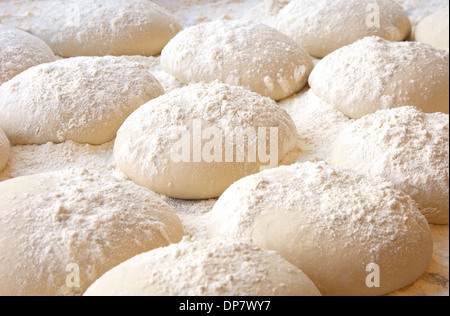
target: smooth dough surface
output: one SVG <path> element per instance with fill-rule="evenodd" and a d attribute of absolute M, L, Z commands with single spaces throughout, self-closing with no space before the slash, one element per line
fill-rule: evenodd
<path fill-rule="evenodd" d="M 351 118 L 357 119 L 382 109 L 387 109 L 405 106 L 415 106 L 428 113 L 438 112 L 449 113 L 449 53 L 435 48 L 428 45 L 416 42 L 406 42 L 396 43 L 387 41 L 377 37 L 368 37 L 353 44 L 337 50 L 320 61 L 312 72 L 309 78 L 309 84 L 316 95 L 335 107 Z"/>
<path fill-rule="evenodd" d="M 118 180 L 109 175 L 83 169 L 74 169 L 17 178 L 0 183 L 0 280 L 0 295 L 40 296 L 67 295 L 82 295 L 91 284 L 106 272 L 121 263 L 141 253 L 182 240 L 183 230 L 180 220 L 173 210 L 152 192 L 137 186 L 130 181 Z"/>
<path fill-rule="evenodd" d="M 311 55 L 318 58 L 322 58 L 340 48 L 368 36 L 378 36 L 391 41 L 401 41 L 407 38 L 411 31 L 411 24 L 407 15 L 401 6 L 390 0 L 302 0 L 293 0 L 280 11 L 277 20 L 277 29 L 292 38 Z"/>
<path fill-rule="evenodd" d="M 114 149 L 114 154 L 118 168 L 135 182 L 158 193 L 181 199 L 205 199 L 218 197 L 234 182 L 245 176 L 258 172 L 263 168 L 276 167 L 286 154 L 295 148 L 297 140 L 297 131 L 295 125 L 287 112 L 270 99 L 236 86 L 231 86 L 216 82 L 211 84 L 195 84 L 173 91 L 147 103 L 132 114 L 124 123 L 117 133 Z M 265 145 L 265 153 L 270 152 L 270 161 L 265 162 L 259 151 L 264 152 Z M 269 128 L 276 129 L 273 137 Z M 252 153 L 254 148 L 258 148 L 254 157 Z M 242 137 L 243 142 L 238 141 L 238 137 Z M 241 132 L 249 130 L 248 135 Z"/>
<path fill-rule="evenodd" d="M 8 139 L 0 127 L 0 171 L 2 171 L 5 167 L 8 161 L 9 156 L 10 152 L 10 143 Z"/>
<path fill-rule="evenodd" d="M 188 28 L 179 33 L 164 49 L 161 56 L 161 64 L 164 70 L 173 75 L 185 83 L 210 82 L 217 80 L 227 84 L 243 86 L 252 91 L 276 100 L 283 99 L 301 90 L 307 82 L 308 77 L 313 67 L 312 59 L 304 50 L 298 47 L 294 41 L 269 26 L 242 21 L 214 21 Z"/>
<path fill-rule="evenodd" d="M 105 143 L 113 139 L 124 120 L 137 108 L 148 101 L 164 93 L 163 89 L 160 84 L 141 64 L 128 61 L 126 58 L 106 56 L 108 57 L 80 57 L 61 60 L 51 63 L 40 65 L 27 70 L 6 83 L 0 86 L 0 126 L 8 137 L 12 144 L 41 144 L 49 142 L 60 143 L 68 140 L 96 145 Z"/>
<path fill-rule="evenodd" d="M 264 249 L 275 250 L 283 257 L 301 269 L 315 284 L 323 295 L 383 295 L 411 284 L 425 272 L 432 258 L 433 242 L 429 225 L 411 198 L 388 183 L 381 180 L 369 180 L 351 170 L 341 170 L 322 163 L 308 163 L 268 170 L 245 178 L 235 183 L 221 196 L 211 212 L 208 234 L 210 238 L 251 238 L 255 244 Z M 372 264 L 379 265 L 379 287 L 368 287 L 367 279 L 372 280 Z"/>
<path fill-rule="evenodd" d="M 40 64 L 55 61 L 56 57 L 46 43 L 40 39 L 29 34 L 21 30 L 6 26 L 0 24 L 0 85 L 27 69 Z"/>
<path fill-rule="evenodd" d="M 108 272 L 91 286 L 87 291 L 85 296 L 320 296 L 320 292 L 309 278 L 300 270 L 282 258 L 274 252 L 263 250 L 253 245 L 249 241 L 229 240 L 211 240 L 193 241 L 185 239 L 180 243 L 154 250 L 131 259 Z"/>
<path fill-rule="evenodd" d="M 443 49 L 449 52 L 449 5 L 440 9 L 433 14 L 427 17 L 420 22 L 416 27 L 414 36 L 417 41 L 428 44 L 436 48 Z"/>
<path fill-rule="evenodd" d="M 412 107 L 403 107 L 398 109 L 384 110 L 367 116 L 355 122 L 340 135 L 333 146 L 330 159 L 331 164 L 345 168 L 350 168 L 362 174 L 370 176 L 380 176 L 390 181 L 400 189 L 417 201 L 422 212 L 431 224 L 449 224 L 449 116 L 441 113 L 425 114 Z"/>
<path fill-rule="evenodd" d="M 13 6 L 14 10 L 18 10 L 16 19 L 7 14 L 3 16 L 0 13 L 0 20 L 8 25 L 21 28 L 42 39 L 51 47 L 55 54 L 65 57 L 87 56 L 124 55 L 142 55 L 147 56 L 159 54 L 163 48 L 182 28 L 178 22 L 168 11 L 149 0 L 83 0 L 71 1 L 59 0 L 45 1 L 40 0 L 36 1 L 23 1 L 18 5 Z"/>

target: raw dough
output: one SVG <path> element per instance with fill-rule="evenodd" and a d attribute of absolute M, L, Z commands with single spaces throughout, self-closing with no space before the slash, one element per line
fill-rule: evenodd
<path fill-rule="evenodd" d="M 436 48 L 443 49 L 449 52 L 449 7 L 447 6 L 442 8 L 433 14 L 424 19 L 416 26 L 415 31 L 415 39 L 420 42 L 428 44 Z"/>
<path fill-rule="evenodd" d="M 90 285 L 107 271 L 121 263 L 141 253 L 182 240 L 183 230 L 180 220 L 170 207 L 159 199 L 155 194 L 128 181 L 115 179 L 107 174 L 83 169 L 75 169 L 18 178 L 0 183 L 0 296 L 55 295 L 81 295 Z M 76 274 L 77 268 L 79 273 L 79 285 Z"/>
<path fill-rule="evenodd" d="M 298 44 L 309 52 L 314 57 L 321 58 L 342 47 L 353 43 L 358 40 L 368 36 L 378 36 L 391 41 L 401 41 L 407 38 L 411 31 L 411 24 L 407 15 L 402 7 L 390 0 L 292 0 L 278 15 L 277 29 L 294 39 Z"/>
<path fill-rule="evenodd" d="M 25 32 L 8 26 L 0 25 L 0 85 L 27 69 L 34 66 L 44 63 L 55 61 L 56 57 L 46 43 L 39 39 Z"/>
<path fill-rule="evenodd" d="M 351 45 L 342 48 L 327 56 L 317 64 L 309 79 L 309 83 L 315 94 L 338 109 L 351 118 L 357 119 L 380 110 L 410 105 L 415 106 L 428 113 L 437 112 L 449 113 L 449 53 L 418 42 L 407 42 L 395 43 L 384 40 L 378 37 L 368 37 Z"/>
<path fill-rule="evenodd" d="M 214 21 L 185 29 L 176 36 L 164 49 L 161 56 L 161 64 L 164 70 L 186 83 L 219 81 L 233 85 L 240 85 L 260 94 L 278 100 L 288 97 L 303 88 L 313 67 L 313 63 L 309 55 L 292 40 L 269 26 L 242 21 Z"/>
<path fill-rule="evenodd" d="M 22 13 L 26 18 L 21 17 L 15 19 L 8 16 L 0 16 L 1 21 L 11 26 L 21 28 L 42 39 L 52 48 L 55 54 L 65 57 L 119 55 L 143 55 L 147 56 L 159 54 L 164 46 L 182 29 L 177 20 L 166 10 L 149 0 L 79 0 L 75 1 L 54 0 L 50 1 L 23 1 L 19 6 L 18 17 Z"/>
<path fill-rule="evenodd" d="M 430 223 L 437 224 L 449 224 L 449 116 L 441 113 L 425 114 L 412 107 L 403 107 L 396 109 L 379 111 L 374 114 L 365 117 L 353 123 L 337 138 L 331 153 L 330 162 L 336 166 L 353 169 L 359 173 L 371 176 L 380 176 L 390 181 L 418 202 L 419 207 Z"/>
<path fill-rule="evenodd" d="M 296 147 L 297 133 L 295 125 L 287 112 L 270 99 L 236 86 L 231 86 L 215 82 L 211 84 L 194 84 L 171 92 L 144 105 L 130 116 L 118 131 L 114 151 L 115 159 L 120 169 L 135 182 L 158 193 L 181 199 L 204 199 L 218 197 L 234 182 L 245 176 L 259 172 L 262 168 L 275 167 L 284 156 Z M 270 161 L 265 162 L 258 150 L 264 151 L 262 146 L 266 146 L 266 152 L 270 153 Z M 273 137 L 269 128 L 278 128 Z M 257 146 L 256 157 L 251 153 Z M 248 129 L 250 133 L 243 135 L 242 131 Z M 238 142 L 240 135 L 244 141 Z"/>
<path fill-rule="evenodd" d="M 411 198 L 388 183 L 381 180 L 369 180 L 353 172 L 331 167 L 323 163 L 308 163 L 263 171 L 259 174 L 250 176 L 235 183 L 219 198 L 210 215 L 209 237 L 232 238 L 251 238 L 255 244 L 265 249 L 273 250 L 305 272 L 324 295 L 383 295 L 411 284 L 425 272 L 431 260 L 433 247 L 432 235 L 428 223 Z M 380 287 L 368 287 L 366 281 L 377 281 L 372 274 L 372 263 L 379 266 Z"/>
<path fill-rule="evenodd" d="M 7 163 L 9 157 L 10 151 L 10 145 L 9 141 L 1 128 L 0 130 L 0 171 L 2 171 L 5 167 Z"/>
<path fill-rule="evenodd" d="M 308 277 L 297 268 L 283 259 L 274 252 L 262 250 L 247 241 L 228 240 L 196 241 L 185 239 L 181 243 L 164 248 L 157 249 L 133 258 L 108 272 L 92 285 L 86 292 L 85 296 L 232 296 L 320 296 L 320 292 Z"/>
<path fill-rule="evenodd" d="M 107 57 L 82 57 L 66 59 L 34 67 L 22 73 L 0 87 L 0 126 L 8 137 L 12 144 L 42 144 L 48 142 L 60 143 L 69 140 L 97 145 L 105 143 L 113 139 L 118 129 L 126 118 L 141 105 L 165 92 L 160 84 L 141 64 L 128 61 L 124 57 Z"/>

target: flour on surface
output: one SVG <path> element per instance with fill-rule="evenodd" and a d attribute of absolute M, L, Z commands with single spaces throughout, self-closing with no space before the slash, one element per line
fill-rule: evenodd
<path fill-rule="evenodd" d="M 7 166 L 4 170 L 0 172 L 0 182 L 13 178 L 41 173 L 62 170 L 70 168 L 84 167 L 88 169 L 109 171 L 113 170 L 115 165 L 113 155 L 113 141 L 103 145 L 97 146 L 86 144 L 80 144 L 72 141 L 68 141 L 60 144 L 49 143 L 41 145 L 20 145 L 11 147 L 11 155 Z"/>
<path fill-rule="evenodd" d="M 350 119 L 330 105 L 325 102 L 315 95 L 313 91 L 307 87 L 298 94 L 278 103 L 287 110 L 296 125 L 299 137 L 299 142 L 298 149 L 293 153 L 289 154 L 281 163 L 287 165 L 295 162 L 318 161 L 328 161 L 330 152 L 335 139 L 345 128 L 351 124 L 353 120 Z"/>
<path fill-rule="evenodd" d="M 421 21 L 424 18 L 438 10 L 440 8 L 446 5 L 449 6 L 449 0 L 393 0 L 402 6 L 407 13 L 413 25 L 415 25 Z"/>

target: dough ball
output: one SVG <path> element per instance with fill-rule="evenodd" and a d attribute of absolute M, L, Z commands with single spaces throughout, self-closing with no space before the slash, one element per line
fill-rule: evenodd
<path fill-rule="evenodd" d="M 401 41 L 407 39 L 411 32 L 411 24 L 407 15 L 401 6 L 390 0 L 302 0 L 293 0 L 279 12 L 277 23 L 277 29 L 292 38 L 311 55 L 318 58 L 322 58 L 340 48 L 368 36 L 378 36 L 391 41 Z"/>
<path fill-rule="evenodd" d="M 380 176 L 390 181 L 417 202 L 422 212 L 431 224 L 449 224 L 449 116 L 441 113 L 425 114 L 412 107 L 404 107 L 396 109 L 383 110 L 358 120 L 348 127 L 337 139 L 333 147 L 330 160 L 332 164 L 340 167 L 353 169 L 358 172 L 370 176 Z"/>
<path fill-rule="evenodd" d="M 280 257 L 275 252 L 262 250 L 247 241 L 227 240 L 195 241 L 185 239 L 180 243 L 164 248 L 157 249 L 133 258 L 108 272 L 91 286 L 85 296 L 320 296 L 320 292 L 308 277 L 300 270 Z"/>
<path fill-rule="evenodd" d="M 382 109 L 387 109 L 410 105 L 415 106 L 428 113 L 439 112 L 449 113 L 449 53 L 418 42 L 409 42 L 393 43 L 377 37 L 368 37 L 351 45 L 342 48 L 329 55 L 317 64 L 309 79 L 309 83 L 315 94 L 351 118 L 357 119 Z"/>
<path fill-rule="evenodd" d="M 22 28 L 45 41 L 53 50 L 55 54 L 65 57 L 87 56 L 124 55 L 143 55 L 147 56 L 159 54 L 163 48 L 182 28 L 173 16 L 163 8 L 149 0 L 83 0 L 71 1 L 59 0 L 45 1 L 27 1 L 19 7 L 22 11 L 29 12 L 26 19 L 4 19 L 9 25 Z"/>
<path fill-rule="evenodd" d="M 109 175 L 83 169 L 77 169 L 17 178 L 0 183 L 0 280 L 0 296 L 17 295 L 24 296 L 81 295 L 96 280 L 106 272 L 121 263 L 139 254 L 180 241 L 183 234 L 181 222 L 173 210 L 153 193 L 128 181 L 118 180 Z"/>
<path fill-rule="evenodd" d="M 211 212 L 207 236 L 225 238 L 251 238 L 255 244 L 264 249 L 277 251 L 280 255 L 299 268 L 313 281 L 323 295 L 383 295 L 411 284 L 425 272 L 432 257 L 433 243 L 430 227 L 412 199 L 383 180 L 369 180 L 354 172 L 331 167 L 323 163 L 308 163 L 263 171 L 259 174 L 250 176 L 235 183 L 221 196 Z"/>
<path fill-rule="evenodd" d="M 164 70 L 173 75 L 185 83 L 210 82 L 217 80 L 232 85 L 242 86 L 252 91 L 276 100 L 283 99 L 301 90 L 307 82 L 308 77 L 313 67 L 313 63 L 310 57 L 305 51 L 298 47 L 294 41 L 269 26 L 243 21 L 216 21 L 187 28 L 179 33 L 164 49 L 161 56 L 161 64 Z"/>
<path fill-rule="evenodd" d="M 0 171 L 2 171 L 5 167 L 7 163 L 9 157 L 10 151 L 10 145 L 9 141 L 1 128 L 0 130 Z"/>
<path fill-rule="evenodd" d="M 420 42 L 428 44 L 436 48 L 443 49 L 449 52 L 449 7 L 447 6 L 442 8 L 433 14 L 429 16 L 424 19 L 416 26 L 415 31 L 415 39 Z"/>
<path fill-rule="evenodd" d="M 13 144 L 41 144 L 49 142 L 59 143 L 68 140 L 96 145 L 106 143 L 114 138 L 118 129 L 126 118 L 141 105 L 165 92 L 158 81 L 141 64 L 129 62 L 122 57 L 108 57 L 82 57 L 66 59 L 34 67 L 22 73 L 0 87 L 0 126 Z"/>
<path fill-rule="evenodd" d="M 245 176 L 258 172 L 265 168 L 276 167 L 286 154 L 295 148 L 297 140 L 297 133 L 295 125 L 290 116 L 272 100 L 237 86 L 231 86 L 215 82 L 211 84 L 194 84 L 173 91 L 147 103 L 135 112 L 127 119 L 118 132 L 114 148 L 114 155 L 119 169 L 136 183 L 161 194 L 180 199 L 205 199 L 218 197 L 234 182 Z"/>
<path fill-rule="evenodd" d="M 46 43 L 39 39 L 25 32 L 8 26 L 0 25 L 0 85 L 27 69 L 40 64 L 55 61 L 56 57 Z"/>

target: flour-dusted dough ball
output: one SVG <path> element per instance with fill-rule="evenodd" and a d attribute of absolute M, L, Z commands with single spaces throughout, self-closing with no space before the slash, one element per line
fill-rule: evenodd
<path fill-rule="evenodd" d="M 327 56 L 317 64 L 309 79 L 309 83 L 315 94 L 351 118 L 357 119 L 382 109 L 387 109 L 405 106 L 415 106 L 428 113 L 437 112 L 449 113 L 449 53 L 435 48 L 428 45 L 416 42 L 407 42 L 395 43 L 384 40 L 378 37 L 368 37 L 351 45 L 342 48 Z"/>
<path fill-rule="evenodd" d="M 157 249 L 133 258 L 108 272 L 93 284 L 86 292 L 85 296 L 320 296 L 320 292 L 309 278 L 300 270 L 280 257 L 276 252 L 262 250 L 245 240 L 210 240 L 194 241 L 185 239 L 180 243 L 164 248 Z"/>
<path fill-rule="evenodd" d="M 5 19 L 6 23 L 12 26 L 22 27 L 26 26 L 25 30 L 42 39 L 52 48 L 55 54 L 65 57 L 117 55 L 143 55 L 147 56 L 159 54 L 163 48 L 182 28 L 178 22 L 168 11 L 149 0 L 79 0 L 75 1 L 54 0 L 50 1 L 29 1 L 21 5 L 22 10 L 31 12 L 27 18 L 15 20 Z"/>
<path fill-rule="evenodd" d="M 277 29 L 294 39 L 298 44 L 309 52 L 314 57 L 321 58 L 342 47 L 368 36 L 378 36 L 391 41 L 401 41 L 407 38 L 411 31 L 411 24 L 407 15 L 401 6 L 390 0 L 303 0 L 293 0 L 279 12 Z"/>
<path fill-rule="evenodd" d="M 353 123 L 338 137 L 333 147 L 330 159 L 331 164 L 341 167 L 353 169 L 358 172 L 370 176 L 380 176 L 390 181 L 399 188 L 418 202 L 419 207 L 430 223 L 437 224 L 449 224 L 449 116 L 441 113 L 425 114 L 412 107 L 403 107 L 396 109 L 379 111 L 375 114 L 369 115 Z"/>
<path fill-rule="evenodd" d="M 429 44 L 436 48 L 443 49 L 449 52 L 449 6 L 442 8 L 431 15 L 424 19 L 416 26 L 415 31 L 415 40 L 424 43 Z"/>
<path fill-rule="evenodd" d="M 195 84 L 173 91 L 147 103 L 129 117 L 118 131 L 114 149 L 114 155 L 118 166 L 122 172 L 138 184 L 161 194 L 180 199 L 205 199 L 218 197 L 234 182 L 245 176 L 258 172 L 265 168 L 276 167 L 286 154 L 295 148 L 297 140 L 297 131 L 294 123 L 288 113 L 271 100 L 237 86 L 231 86 L 215 82 L 211 84 Z"/>
<path fill-rule="evenodd" d="M 96 280 L 106 272 L 121 263 L 139 254 L 180 241 L 183 234 L 181 221 L 171 208 L 152 192 L 140 187 L 129 181 L 119 180 L 106 174 L 82 169 L 76 169 L 16 178 L 0 183 L 0 286 L 0 295 L 81 295 Z"/>
<path fill-rule="evenodd" d="M 46 43 L 40 39 L 20 30 L 8 26 L 0 25 L 0 85 L 27 69 L 40 64 L 55 61 L 56 57 Z"/>
<path fill-rule="evenodd" d="M 218 80 L 224 83 L 246 87 L 250 90 L 277 100 L 283 99 L 297 92 L 303 88 L 313 67 L 312 59 L 304 50 L 298 47 L 294 41 L 269 26 L 243 21 L 214 21 L 188 28 L 179 33 L 164 49 L 161 56 L 161 64 L 164 70 L 173 75 L 185 83 L 206 82 L 212 82 Z"/>
<path fill-rule="evenodd" d="M 369 180 L 355 172 L 331 167 L 323 163 L 308 163 L 268 170 L 245 178 L 235 183 L 221 196 L 210 214 L 209 237 L 226 237 L 251 238 L 255 244 L 265 249 L 277 251 L 280 255 L 301 269 L 315 284 L 323 295 L 383 295 L 411 284 L 425 272 L 432 258 L 433 242 L 429 225 L 411 198 L 388 183 L 381 180 Z M 379 287 L 368 287 L 374 282 L 379 278 Z"/>
<path fill-rule="evenodd" d="M 6 165 L 9 157 L 10 151 L 10 143 L 8 139 L 0 127 L 0 171 L 2 171 Z"/>
<path fill-rule="evenodd" d="M 158 81 L 140 64 L 127 61 L 124 57 L 82 57 L 66 59 L 33 67 L 0 86 L 0 126 L 13 144 L 41 144 L 49 142 L 59 143 L 68 140 L 96 145 L 106 143 L 114 138 L 118 129 L 127 117 L 140 106 L 150 100 L 164 93 L 163 89 Z"/>

